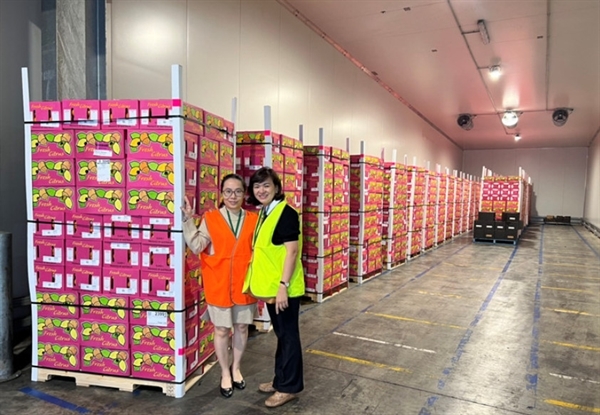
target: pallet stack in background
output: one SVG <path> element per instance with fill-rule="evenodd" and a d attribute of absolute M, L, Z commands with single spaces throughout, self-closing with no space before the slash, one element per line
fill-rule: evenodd
<path fill-rule="evenodd" d="M 102 101 L 71 100 L 59 102 L 35 102 L 30 104 L 32 115 L 30 160 L 25 160 L 31 167 L 31 215 L 28 219 L 30 254 L 30 290 L 33 298 L 32 315 L 36 323 L 33 332 L 33 378 L 44 368 L 184 384 L 191 373 L 202 367 L 214 350 L 211 325 L 198 319 L 205 309 L 198 257 L 187 250 L 175 213 L 175 193 L 186 194 L 197 212 L 214 208 L 218 197 L 219 167 L 225 172 L 233 166 L 232 124 L 191 105 L 175 100 L 120 100 Z"/>
<path fill-rule="evenodd" d="M 423 239 L 424 215 L 426 184 L 426 169 L 414 166 L 407 166 L 407 195 L 408 203 L 407 207 L 408 227 L 407 258 L 417 255 L 422 251 Z"/>
<path fill-rule="evenodd" d="M 271 166 L 281 180 L 287 203 L 299 212 L 302 223 L 302 210 L 303 186 L 302 177 L 304 161 L 303 145 L 299 140 L 269 131 L 239 131 L 236 135 L 235 164 L 236 172 L 243 177 L 248 185 L 254 173 L 263 166 Z M 267 330 L 270 325 L 270 319 L 264 302 L 259 300 L 255 321 L 259 330 Z M 244 208 L 255 211 L 257 207 L 244 204 Z M 271 160 L 266 160 L 270 152 Z"/>
<path fill-rule="evenodd" d="M 437 173 L 438 181 L 437 179 L 438 187 L 438 203 L 436 221 L 436 244 L 442 244 L 446 239 L 446 219 L 448 208 L 448 179 L 447 174 L 443 173 Z"/>
<path fill-rule="evenodd" d="M 305 146 L 303 222 L 303 249 L 302 256 L 305 274 L 305 283 L 307 295 L 314 301 L 320 302 L 348 287 L 349 241 L 349 162 L 348 153 L 340 149 L 327 146 Z"/>
<path fill-rule="evenodd" d="M 363 154 L 350 156 L 350 279 L 359 283 L 381 272 L 383 266 L 382 247 L 383 195 L 383 164 L 381 159 Z"/>
<path fill-rule="evenodd" d="M 424 223 L 422 237 L 422 248 L 427 249 L 432 248 L 436 243 L 436 223 L 438 200 L 438 177 L 434 172 L 428 171 L 426 174 L 426 191 L 424 203 Z"/>
<path fill-rule="evenodd" d="M 407 234 L 406 214 L 407 202 L 407 193 L 406 170 L 404 164 L 388 162 L 384 164 L 383 188 L 382 247 L 382 252 L 384 259 L 384 268 L 391 269 L 398 265 L 406 260 Z"/>

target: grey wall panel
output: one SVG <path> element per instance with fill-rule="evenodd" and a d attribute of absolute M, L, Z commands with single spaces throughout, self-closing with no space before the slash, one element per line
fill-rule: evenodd
<path fill-rule="evenodd" d="M 587 175 L 585 201 L 584 218 L 589 222 L 598 228 L 600 228 L 600 134 L 597 134 L 589 149 L 589 155 L 587 163 Z"/>

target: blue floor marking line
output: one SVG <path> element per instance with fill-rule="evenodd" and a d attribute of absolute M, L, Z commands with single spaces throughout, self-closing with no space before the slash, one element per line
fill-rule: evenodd
<path fill-rule="evenodd" d="M 44 401 L 72 411 L 77 412 L 82 414 L 91 413 L 91 411 L 86 408 L 82 407 L 45 393 L 29 387 L 25 387 L 19 390 L 21 392 Z"/>
<path fill-rule="evenodd" d="M 582 240 L 592 251 L 596 256 L 596 257 L 600 258 L 600 255 L 590 244 L 579 232 L 575 227 L 572 227 L 572 228 Z"/>
<path fill-rule="evenodd" d="M 447 260 L 448 259 L 462 251 L 464 249 L 472 245 L 472 242 L 462 247 L 452 254 L 437 263 L 433 265 L 429 268 L 413 277 L 409 280 L 394 290 L 390 292 L 383 297 L 379 299 L 376 303 L 370 305 L 361 311 L 358 315 L 363 314 L 378 303 L 387 298 L 392 294 L 398 291 L 403 288 L 410 283 L 418 279 Z M 332 332 L 328 333 L 331 334 L 339 329 L 344 326 L 357 316 L 352 316 L 330 331 Z M 305 349 L 309 348 L 325 336 L 321 336 L 313 341 L 303 348 Z M 358 288 L 362 285 L 357 285 Z"/>
<path fill-rule="evenodd" d="M 543 258 L 544 236 L 545 224 L 542 224 L 540 235 L 540 244 L 538 258 L 538 272 L 534 301 L 533 325 L 532 330 L 532 342 L 530 352 L 530 360 L 526 378 L 527 382 L 526 389 L 533 391 L 533 405 L 527 407 L 530 409 L 535 409 L 537 402 L 537 392 L 539 365 L 539 324 L 541 313 L 541 291 L 543 271 Z"/>
<path fill-rule="evenodd" d="M 446 367 L 442 372 L 442 376 L 438 381 L 438 390 L 443 390 L 446 384 L 447 379 L 452 373 L 461 358 L 470 339 L 474 329 L 478 324 L 497 290 L 513 260 L 518 249 L 519 245 L 515 245 L 513 251 L 494 285 L 479 309 L 474 319 L 469 326 L 458 345 L 454 356 L 452 357 L 450 366 Z M 439 398 L 436 394 L 428 398 L 426 403 L 420 410 L 419 415 L 431 415 L 431 411 Z"/>

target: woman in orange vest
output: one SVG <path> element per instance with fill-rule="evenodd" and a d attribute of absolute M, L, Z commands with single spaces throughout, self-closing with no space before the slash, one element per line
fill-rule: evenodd
<path fill-rule="evenodd" d="M 245 182 L 239 175 L 229 174 L 222 179 L 221 192 L 223 199 L 220 209 L 206 212 L 200 225 L 197 229 L 193 220 L 188 220 L 194 215 L 187 197 L 183 208 L 184 218 L 183 232 L 188 247 L 196 254 L 200 253 L 201 259 L 202 278 L 209 315 L 214 327 L 214 340 L 215 350 L 222 372 L 220 391 L 224 397 L 229 398 L 233 393 L 233 388 L 245 389 L 245 382 L 240 371 L 240 362 L 247 343 L 248 327 L 253 321 L 257 300 L 241 291 L 252 255 L 252 240 L 258 217 L 256 213 L 246 211 L 241 208 L 247 188 Z M 228 349 L 230 332 L 234 328 L 232 341 L 233 351 L 233 361 L 230 366 Z"/>

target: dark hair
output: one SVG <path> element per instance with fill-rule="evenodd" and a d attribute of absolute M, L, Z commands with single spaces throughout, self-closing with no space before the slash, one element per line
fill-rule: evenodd
<path fill-rule="evenodd" d="M 247 190 L 247 186 L 245 180 L 239 175 L 234 173 L 230 173 L 223 177 L 221 181 L 220 187 L 221 193 L 222 193 L 224 189 L 224 185 L 227 180 L 234 179 L 240 181 L 242 185 L 243 191 L 246 192 Z M 224 202 L 222 199 L 219 204 L 219 208 L 223 207 L 224 206 Z"/>
<path fill-rule="evenodd" d="M 277 190 L 275 194 L 274 199 L 280 201 L 285 199 L 285 195 L 283 191 L 282 186 L 281 180 L 277 174 L 272 168 L 266 167 L 262 167 L 253 174 L 250 180 L 248 188 L 248 194 L 249 196 L 247 202 L 252 205 L 257 206 L 262 204 L 255 198 L 254 192 L 254 184 L 266 182 L 270 177 Z"/>

